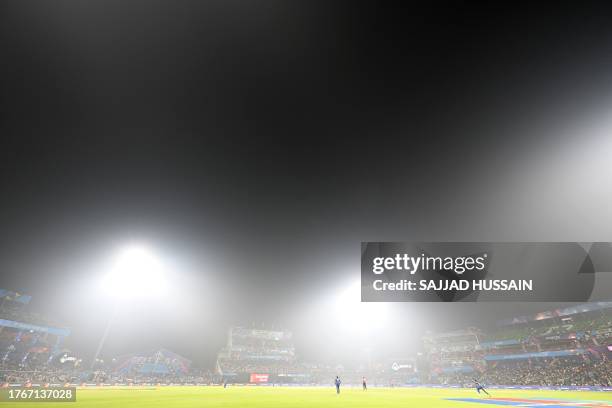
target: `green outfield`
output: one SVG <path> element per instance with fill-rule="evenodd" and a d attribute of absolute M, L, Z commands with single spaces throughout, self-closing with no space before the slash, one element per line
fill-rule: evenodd
<path fill-rule="evenodd" d="M 491 390 L 492 398 L 482 398 L 472 389 L 390 388 L 372 388 L 365 392 L 358 388 L 344 388 L 339 396 L 332 387 L 241 387 L 235 386 L 226 388 L 218 387 L 169 387 L 133 388 L 86 388 L 77 390 L 77 403 L 43 403 L 42 407 L 84 408 L 99 407 L 143 408 L 147 407 L 182 408 L 208 407 L 213 408 L 238 408 L 242 407 L 281 408 L 297 407 L 302 408 L 363 408 L 386 407 L 396 408 L 435 407 L 453 408 L 472 407 L 491 408 L 496 406 L 598 407 L 612 407 L 612 393 L 598 392 Z M 5 406 L 28 407 L 41 407 L 40 403 L 19 403 L 1 403 Z M 461 401 L 461 399 L 475 399 L 472 401 Z"/>

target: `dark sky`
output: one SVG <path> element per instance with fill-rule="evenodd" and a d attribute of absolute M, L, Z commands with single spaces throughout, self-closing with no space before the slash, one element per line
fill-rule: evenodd
<path fill-rule="evenodd" d="M 379 240 L 612 241 L 609 179 L 612 148 L 608 131 L 612 82 L 612 13 L 599 7 L 576 9 L 495 2 L 485 6 L 438 2 L 413 3 L 398 9 L 378 3 L 304 2 L 8 1 L 0 5 L 0 72 L 2 107 L 0 114 L 0 286 L 33 294 L 32 309 L 45 312 L 73 329 L 71 347 L 90 355 L 109 315 L 107 300 L 91 295 L 91 281 L 107 258 L 121 243 L 136 240 L 151 245 L 173 264 L 174 298 L 154 305 L 125 305 L 107 344 L 108 355 L 164 346 L 209 365 L 231 324 L 258 322 L 296 330 L 301 353 L 313 359 L 322 354 L 331 322 L 323 324 L 312 309 L 359 277 L 359 242 Z M 419 341 L 413 334 L 425 329 L 454 328 L 548 307 L 547 305 L 393 305 L 393 338 L 379 347 L 398 354 Z"/>

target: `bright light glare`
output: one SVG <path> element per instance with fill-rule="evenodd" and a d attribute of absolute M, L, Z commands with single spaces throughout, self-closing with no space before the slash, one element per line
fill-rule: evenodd
<path fill-rule="evenodd" d="M 125 248 L 119 252 L 112 265 L 110 272 L 104 277 L 103 286 L 105 291 L 116 297 L 125 298 L 130 298 L 158 296 L 164 293 L 166 288 L 166 283 L 164 277 L 164 269 L 161 262 L 155 254 L 145 247 L 139 246 L 131 246 Z"/>
<path fill-rule="evenodd" d="M 336 304 L 337 313 L 340 321 L 351 329 L 359 331 L 367 331 L 373 329 L 381 328 L 385 323 L 387 319 L 387 304 L 378 302 L 361 302 L 361 285 L 359 281 L 354 283 L 342 292 L 338 298 Z"/>

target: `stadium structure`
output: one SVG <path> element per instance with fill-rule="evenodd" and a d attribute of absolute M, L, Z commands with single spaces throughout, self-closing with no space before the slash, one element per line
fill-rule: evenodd
<path fill-rule="evenodd" d="M 232 384 L 251 384 L 330 385 L 330 378 L 341 375 L 345 384 L 358 384 L 365 376 L 371 386 L 404 386 L 427 385 L 457 387 L 470 385 L 475 377 L 492 386 L 507 387 L 586 387 L 612 390 L 612 302 L 591 303 L 499 321 L 494 328 L 472 328 L 424 335 L 422 350 L 406 350 L 404 355 L 364 364 L 329 364 L 319 361 L 303 361 L 296 351 L 293 333 L 288 330 L 271 330 L 248 327 L 232 327 L 228 332 L 227 344 L 219 351 L 214 367 L 196 367 L 189 359 L 167 349 L 136 353 L 98 361 L 91 365 L 81 363 L 88 357 L 77 355 L 63 345 L 71 331 L 51 323 L 42 316 L 28 311 L 29 296 L 3 290 L 0 307 L 0 378 L 4 386 L 22 384 L 181 384 L 185 385 Z"/>
<path fill-rule="evenodd" d="M 65 339 L 71 334 L 70 330 L 55 324 L 42 315 L 28 311 L 27 306 L 31 300 L 31 296 L 3 289 L 0 289 L 0 365 L 5 382 L 11 379 L 25 379 L 30 380 L 41 367 L 49 368 L 68 363 L 78 367 L 81 360 L 71 355 L 63 347 Z"/>
<path fill-rule="evenodd" d="M 305 372 L 305 368 L 298 363 L 293 342 L 293 333 L 287 330 L 271 330 L 253 329 L 241 327 L 233 327 L 229 330 L 227 345 L 219 352 L 216 364 L 216 373 L 223 377 L 224 381 L 243 383 L 301 383 L 308 382 L 310 378 Z"/>
<path fill-rule="evenodd" d="M 188 374 L 191 363 L 191 361 L 169 350 L 163 349 L 142 353 L 137 353 L 119 357 L 114 360 L 115 366 L 114 371 L 126 375 L 148 375 L 152 376 L 159 375 L 180 377 L 182 375 Z"/>
<path fill-rule="evenodd" d="M 502 385 L 543 386 L 586 386 L 591 385 L 609 387 L 612 383 L 612 302 L 597 302 L 499 321 L 496 327 L 488 332 L 482 332 L 472 328 L 464 330 L 426 336 L 424 342 L 430 364 L 427 377 L 429 382 L 448 385 L 463 385 L 471 383 L 474 377 L 483 378 L 490 384 Z"/>

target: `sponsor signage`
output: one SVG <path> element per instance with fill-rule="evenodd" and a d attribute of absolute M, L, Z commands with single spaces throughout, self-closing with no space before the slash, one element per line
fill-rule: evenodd
<path fill-rule="evenodd" d="M 250 375 L 250 383 L 267 383 L 269 380 L 269 374 L 261 374 L 253 373 L 251 374 Z"/>

